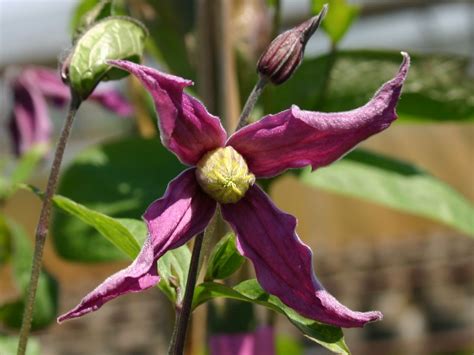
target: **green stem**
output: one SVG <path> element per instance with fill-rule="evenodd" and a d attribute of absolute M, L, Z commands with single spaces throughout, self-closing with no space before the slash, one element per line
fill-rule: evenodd
<path fill-rule="evenodd" d="M 179 306 L 177 305 L 175 309 L 175 321 L 170 341 L 168 350 L 168 354 L 170 355 L 174 353 L 174 350 L 176 346 L 177 337 L 178 333 L 178 325 L 180 321 L 181 315 L 181 311 L 182 309 L 180 305 Z"/>
<path fill-rule="evenodd" d="M 177 310 L 177 314 L 175 328 L 173 331 L 173 335 L 170 354 L 175 355 L 183 355 L 187 329 L 191 313 L 192 302 L 193 298 L 196 281 L 199 268 L 199 261 L 204 234 L 202 231 L 195 239 L 192 255 L 190 263 L 183 302 L 182 306 Z"/>
<path fill-rule="evenodd" d="M 36 228 L 34 253 L 29 285 L 28 287 L 25 305 L 19 339 L 17 354 L 24 355 L 26 351 L 28 339 L 31 327 L 38 281 L 42 265 L 42 260 L 45 242 L 48 231 L 51 211 L 52 201 L 56 188 L 61 164 L 64 152 L 74 119 L 76 113 L 80 105 L 81 101 L 73 96 L 70 105 L 67 117 L 64 123 L 59 140 L 57 144 L 54 158 L 49 176 L 38 223 Z"/>
<path fill-rule="evenodd" d="M 264 88 L 269 81 L 261 76 L 260 75 L 259 79 L 254 87 L 247 100 L 245 104 L 241 114 L 239 120 L 236 130 L 238 130 L 248 124 L 248 120 L 249 116 Z"/>

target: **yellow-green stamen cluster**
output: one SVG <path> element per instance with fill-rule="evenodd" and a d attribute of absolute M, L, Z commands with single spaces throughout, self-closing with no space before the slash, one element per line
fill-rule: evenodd
<path fill-rule="evenodd" d="M 197 164 L 196 175 L 198 181 L 203 190 L 217 201 L 224 204 L 231 203 L 235 203 L 243 197 L 249 188 L 255 181 L 255 177 L 249 170 L 244 158 L 233 148 L 229 147 L 219 148 L 205 154 Z"/>

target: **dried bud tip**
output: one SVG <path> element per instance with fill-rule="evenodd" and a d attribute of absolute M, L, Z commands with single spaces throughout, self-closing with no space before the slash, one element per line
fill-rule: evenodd
<path fill-rule="evenodd" d="M 257 69 L 260 75 L 266 78 L 276 85 L 280 84 L 288 80 L 298 67 L 302 60 L 306 44 L 310 38 L 318 28 L 326 14 L 329 6 L 326 3 L 318 15 L 289 30 L 284 32 L 275 38 L 270 44 L 260 58 L 257 65 Z"/>
<path fill-rule="evenodd" d="M 304 37 L 304 47 L 306 44 L 319 27 L 322 21 L 325 17 L 327 13 L 328 9 L 328 4 L 325 4 L 322 8 L 318 15 L 315 16 L 304 22 L 298 26 L 297 27 L 302 33 Z"/>

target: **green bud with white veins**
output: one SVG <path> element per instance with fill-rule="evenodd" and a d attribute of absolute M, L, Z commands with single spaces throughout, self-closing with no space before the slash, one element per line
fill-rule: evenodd
<path fill-rule="evenodd" d="M 198 183 L 205 192 L 217 201 L 223 204 L 238 202 L 255 182 L 255 177 L 249 170 L 244 158 L 233 148 L 231 146 L 216 149 L 205 154 L 197 164 L 196 175 Z"/>

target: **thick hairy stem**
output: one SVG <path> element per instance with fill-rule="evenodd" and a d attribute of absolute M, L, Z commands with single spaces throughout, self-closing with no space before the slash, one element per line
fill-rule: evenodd
<path fill-rule="evenodd" d="M 199 262 L 204 233 L 200 233 L 195 239 L 192 255 L 189 268 L 185 292 L 182 305 L 178 313 L 177 320 L 175 324 L 175 328 L 173 331 L 173 336 L 175 336 L 175 340 L 170 352 L 173 355 L 182 355 L 184 349 L 187 329 L 191 313 L 192 302 L 193 298 L 196 281 L 199 268 Z"/>
<path fill-rule="evenodd" d="M 45 242 L 48 232 L 52 202 L 53 197 L 56 189 L 61 164 L 64 152 L 71 129 L 75 115 L 80 105 L 81 101 L 73 97 L 70 104 L 69 111 L 56 147 L 55 155 L 49 176 L 38 223 L 35 236 L 35 244 L 32 267 L 23 316 L 19 339 L 17 354 L 21 355 L 25 354 L 32 321 L 38 281 L 42 265 L 42 259 Z"/>

